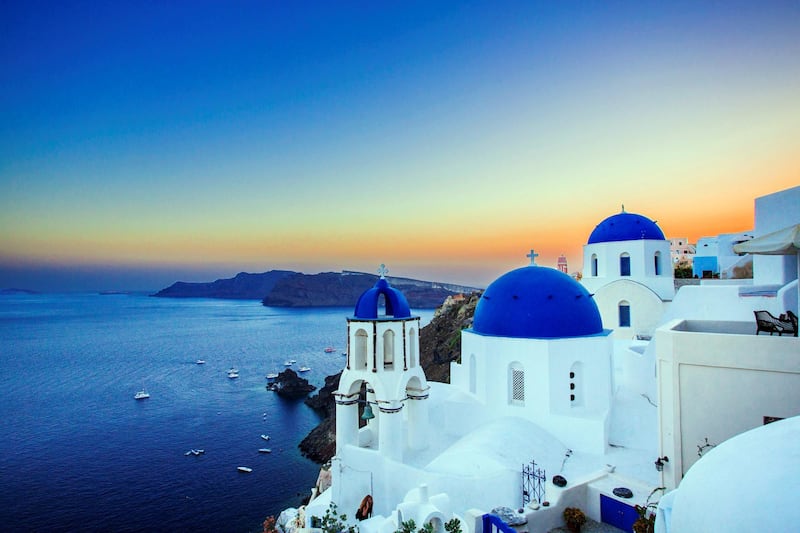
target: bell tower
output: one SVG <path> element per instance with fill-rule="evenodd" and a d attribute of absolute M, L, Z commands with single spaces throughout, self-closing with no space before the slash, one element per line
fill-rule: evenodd
<path fill-rule="evenodd" d="M 402 292 L 392 287 L 385 277 L 389 270 L 382 264 L 378 272 L 380 277 L 374 286 L 363 293 L 356 304 L 354 315 L 347 319 L 348 338 L 347 361 L 335 396 L 336 406 L 336 455 L 340 455 L 347 446 L 371 449 L 387 458 L 401 461 L 405 449 L 419 450 L 427 447 L 428 413 L 427 409 L 428 385 L 419 360 L 419 339 L 420 317 L 412 315 L 406 299 Z"/>

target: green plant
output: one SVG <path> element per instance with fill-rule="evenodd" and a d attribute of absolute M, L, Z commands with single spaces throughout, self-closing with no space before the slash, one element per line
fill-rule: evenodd
<path fill-rule="evenodd" d="M 326 533 L 340 533 L 344 532 L 351 533 L 357 533 L 359 529 L 355 526 L 346 526 L 347 517 L 344 513 L 339 516 L 336 503 L 331 502 L 323 517 L 322 516 L 320 527 Z"/>
<path fill-rule="evenodd" d="M 400 526 L 394 533 L 434 533 L 434 527 L 432 523 L 428 522 L 426 523 L 418 530 L 415 522 L 413 519 L 401 522 Z M 457 524 L 454 526 L 458 529 L 453 531 L 447 530 L 449 533 L 460 533 L 460 526 Z M 445 524 L 445 528 L 454 520 L 458 522 L 456 518 Z M 453 527 L 452 523 L 450 527 Z"/>
<path fill-rule="evenodd" d="M 651 502 L 650 500 L 656 492 L 665 490 L 665 487 L 657 487 L 649 494 L 645 502 L 645 505 L 636 505 L 634 506 L 639 516 L 632 526 L 633 533 L 654 533 L 655 514 L 653 512 L 657 506 L 658 502 Z"/>
<path fill-rule="evenodd" d="M 444 528 L 447 533 L 462 533 L 461 524 L 460 520 L 457 518 L 453 518 L 444 524 Z"/>
<path fill-rule="evenodd" d="M 567 526 L 572 532 L 579 532 L 581 527 L 586 521 L 586 516 L 581 509 L 569 507 L 563 511 L 563 516 Z"/>

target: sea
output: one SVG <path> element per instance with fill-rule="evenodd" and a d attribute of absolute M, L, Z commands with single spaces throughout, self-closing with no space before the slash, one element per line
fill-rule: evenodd
<path fill-rule="evenodd" d="M 257 532 L 266 517 L 299 505 L 315 483 L 320 466 L 302 456 L 297 445 L 320 419 L 301 401 L 287 401 L 266 389 L 266 373 L 284 370 L 286 360 L 297 360 L 291 368 L 311 367 L 303 376 L 318 387 L 345 365 L 346 319 L 354 308 L 266 308 L 259 301 L 157 298 L 142 294 L 0 295 L 0 527 L 5 531 L 176 531 Z M 431 320 L 433 310 L 419 311 L 423 326 Z M 239 379 L 228 379 L 227 372 L 232 366 L 239 370 Z M 135 401 L 135 393 L 144 388 L 151 397 Z M 204 449 L 202 455 L 185 454 L 192 449 Z M 238 466 L 253 468 L 251 473 L 239 473 Z M 264 446 L 273 450 L 268 455 L 257 451 Z"/>

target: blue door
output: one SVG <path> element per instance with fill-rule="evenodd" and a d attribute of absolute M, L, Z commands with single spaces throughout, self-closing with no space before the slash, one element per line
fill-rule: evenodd
<path fill-rule="evenodd" d="M 620 501 L 608 497 L 604 495 L 600 495 L 601 511 L 601 521 L 616 527 L 630 533 L 632 533 L 632 525 L 638 518 L 638 514 L 635 508 Z"/>

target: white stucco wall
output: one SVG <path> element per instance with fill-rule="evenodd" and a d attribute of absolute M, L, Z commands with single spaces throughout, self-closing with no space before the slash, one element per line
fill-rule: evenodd
<path fill-rule="evenodd" d="M 755 336 L 753 324 L 740 322 L 696 321 L 674 320 L 657 330 L 656 338 L 659 396 L 660 455 L 668 455 L 669 461 L 663 472 L 664 485 L 669 488 L 676 487 L 684 473 L 699 459 L 698 448 L 707 438 L 709 443 L 718 444 L 735 435 L 763 424 L 763 416 L 786 417 L 800 415 L 800 341 L 797 337 Z"/>
<path fill-rule="evenodd" d="M 649 288 L 663 300 L 671 300 L 674 294 L 673 265 L 670 256 L 670 245 L 668 240 L 634 240 L 591 244 L 584 245 L 583 264 L 583 275 L 581 282 L 590 293 L 595 293 L 601 287 L 619 279 L 624 279 L 637 282 Z M 630 256 L 631 271 L 630 276 L 620 276 L 620 256 L 625 253 Z M 660 253 L 660 274 L 656 275 L 654 258 L 656 253 Z M 597 276 L 592 275 L 592 256 L 597 255 Z"/>
<path fill-rule="evenodd" d="M 462 364 L 451 364 L 451 384 L 470 394 L 474 383 L 474 396 L 496 416 L 515 416 L 530 420 L 551 433 L 574 449 L 603 454 L 607 445 L 608 421 L 611 399 L 611 386 L 613 341 L 607 329 L 602 335 L 562 339 L 524 339 L 483 336 L 466 329 L 462 334 Z M 511 365 L 519 365 L 524 372 L 524 403 L 511 400 Z M 472 369 L 472 357 L 476 363 Z M 577 388 L 571 389 L 571 382 Z"/>
<path fill-rule="evenodd" d="M 800 186 L 792 188 L 755 199 L 755 233 L 757 237 L 800 223 Z M 796 255 L 778 256 L 754 255 L 754 280 L 756 284 L 777 284 L 782 285 L 797 278 L 798 267 Z"/>
<path fill-rule="evenodd" d="M 638 282 L 626 279 L 619 279 L 597 289 L 593 297 L 601 314 L 604 327 L 614 330 L 613 334 L 616 339 L 634 339 L 637 335 L 652 336 L 662 318 L 667 305 L 653 290 Z M 622 301 L 629 303 L 631 327 L 619 327 L 619 306 Z"/>

